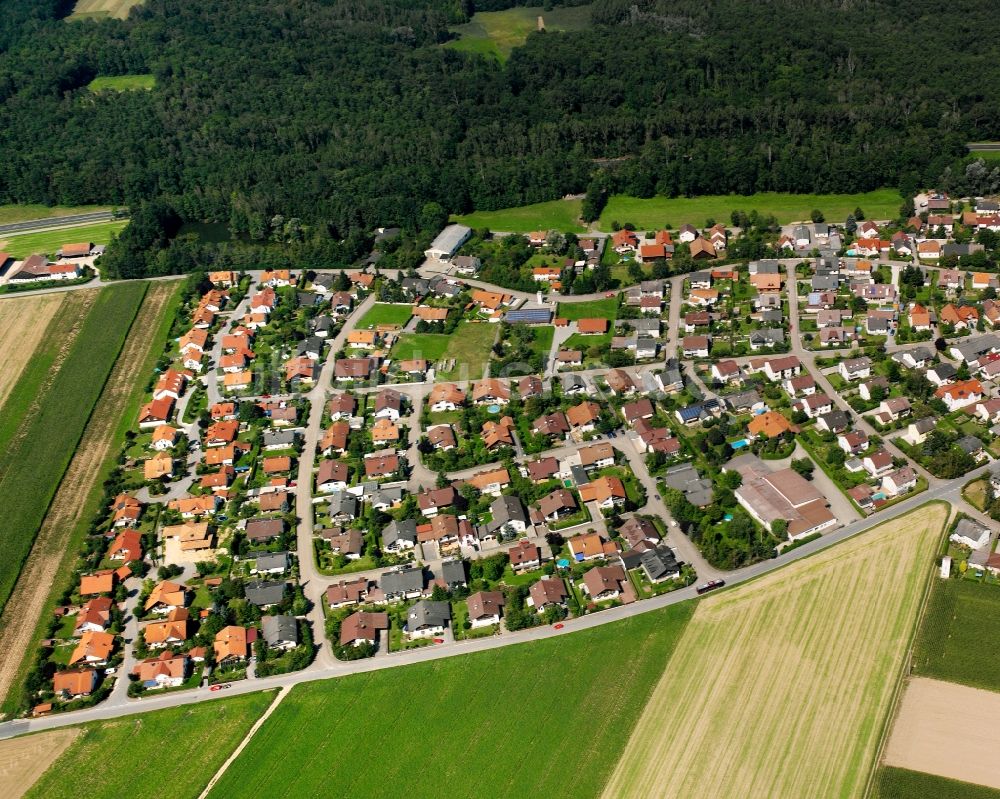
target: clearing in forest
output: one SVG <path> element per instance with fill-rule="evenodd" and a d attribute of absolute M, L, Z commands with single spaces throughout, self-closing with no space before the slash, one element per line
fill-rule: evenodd
<path fill-rule="evenodd" d="M 861 796 L 865 788 L 906 654 L 949 509 L 935 503 L 736 589 L 709 598 L 699 605 L 606 787 L 604 797 L 712 796 L 725 797 Z"/>
<path fill-rule="evenodd" d="M 71 20 L 110 18 L 125 19 L 133 6 L 140 4 L 143 0 L 77 0 L 72 13 L 66 19 Z"/>

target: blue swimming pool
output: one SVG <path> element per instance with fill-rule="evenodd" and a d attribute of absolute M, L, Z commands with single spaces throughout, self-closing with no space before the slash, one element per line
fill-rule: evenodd
<path fill-rule="evenodd" d="M 741 439 L 730 443 L 730 445 L 733 450 L 737 450 L 749 446 L 750 442 L 746 439 Z"/>
<path fill-rule="evenodd" d="M 497 404 L 490 404 L 487 409 L 491 414 L 495 414 L 499 412 L 501 408 L 501 406 Z"/>

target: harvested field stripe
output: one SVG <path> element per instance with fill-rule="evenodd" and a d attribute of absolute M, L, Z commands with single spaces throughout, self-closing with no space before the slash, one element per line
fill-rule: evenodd
<path fill-rule="evenodd" d="M 21 419 L 21 428 L 0 453 L 0 505 L 4 510 L 6 524 L 0 533 L 0 607 L 6 603 L 51 501 L 76 449 L 88 421 L 146 291 L 146 283 L 119 285 L 102 290 L 83 323 L 59 370 L 52 379 L 48 392 L 41 397 L 36 411 Z"/>
<path fill-rule="evenodd" d="M 149 375 L 166 342 L 179 300 L 178 282 L 159 282 L 151 284 L 80 443 L 43 523 L 10 602 L 17 612 L 0 615 L 0 650 L 25 654 L 0 660 L 0 697 L 4 698 L 2 710 L 12 712 L 21 698 L 19 690 L 11 691 L 12 686 L 21 686 L 44 634 L 43 609 L 52 607 L 68 581 L 91 519 L 97 511 L 103 494 L 102 487 L 116 460 L 116 450 L 133 421 L 144 393 L 144 377 Z"/>
<path fill-rule="evenodd" d="M 882 525 L 843 544 L 700 603 L 606 787 L 604 797 L 708 796 L 737 797 L 860 796 L 864 791 L 928 579 L 948 508 L 938 503 Z"/>
<path fill-rule="evenodd" d="M 26 365 L 30 362 L 50 323 L 66 298 L 64 294 L 25 297 L 0 304 L 0 410 L 13 389 Z"/>
<path fill-rule="evenodd" d="M 70 728 L 29 736 L 11 739 L 0 742 L 0 794 L 7 799 L 19 799 L 45 771 L 73 742 L 80 733 L 79 729 Z"/>

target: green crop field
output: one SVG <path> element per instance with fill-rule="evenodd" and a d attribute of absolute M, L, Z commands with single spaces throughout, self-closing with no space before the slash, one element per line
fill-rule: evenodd
<path fill-rule="evenodd" d="M 90 92 L 112 91 L 117 92 L 135 90 L 148 90 L 154 88 L 156 84 L 155 76 L 151 74 L 137 74 L 133 75 L 126 75 L 94 78 L 88 85 Z"/>
<path fill-rule="evenodd" d="M 133 283 L 104 288 L 80 324 L 80 329 L 58 371 L 50 378 L 31 385 L 43 392 L 38 398 L 15 389 L 4 405 L 4 419 L 0 429 L 0 505 L 4 510 L 5 524 L 0 534 L 0 607 L 6 602 L 54 493 L 66 469 L 145 294 L 147 283 Z M 37 380 L 35 373 L 26 371 L 20 379 Z M 13 417 L 7 414 L 11 408 L 25 411 Z"/>
<path fill-rule="evenodd" d="M 110 210 L 107 206 L 49 206 L 38 204 L 9 204 L 0 206 L 0 224 L 5 224 L 30 220 L 51 218 L 56 219 L 60 217 L 99 211 Z"/>
<path fill-rule="evenodd" d="M 475 797 L 596 796 L 694 608 L 690 602 L 565 636 L 427 663 L 296 686 L 210 792 L 212 799 L 270 796 L 342 796 Z M 378 766 L 368 767 L 378 751 Z"/>
<path fill-rule="evenodd" d="M 587 302 L 569 303 L 559 303 L 556 314 L 556 318 L 564 318 L 572 321 L 584 318 L 601 318 L 613 320 L 617 317 L 619 302 L 617 295 Z"/>
<path fill-rule="evenodd" d="M 465 215 L 454 216 L 451 220 L 468 226 L 474 229 L 487 228 L 493 231 L 527 233 L 537 230 L 558 230 L 564 232 L 582 233 L 586 230 L 579 222 L 581 202 L 577 200 L 556 200 L 548 202 L 492 211 L 480 211 Z"/>
<path fill-rule="evenodd" d="M 928 774 L 895 767 L 881 767 L 873 788 L 872 799 L 1000 799 L 1000 790 Z"/>
<path fill-rule="evenodd" d="M 896 218 L 902 199 L 896 189 L 881 189 L 867 193 L 818 195 L 810 194 L 762 193 L 749 196 L 731 195 L 668 198 L 664 197 L 643 198 L 615 195 L 610 198 L 598 222 L 602 230 L 611 231 L 613 222 L 634 224 L 639 229 L 662 228 L 668 224 L 675 228 L 687 222 L 701 228 L 709 218 L 728 225 L 732 210 L 755 211 L 765 215 L 773 214 L 781 224 L 799 220 L 808 220 L 813 209 L 821 210 L 828 222 L 841 222 L 859 206 L 868 219 Z"/>
<path fill-rule="evenodd" d="M 462 322 L 449 337 L 449 344 L 440 359 L 455 361 L 453 368 L 436 373 L 436 380 L 477 380 L 482 378 L 491 356 L 491 351 L 498 332 L 497 325 L 483 322 Z"/>
<path fill-rule="evenodd" d="M 83 725 L 83 732 L 26 793 L 27 799 L 75 799 L 84 795 L 91 799 L 159 799 L 165 795 L 195 798 L 273 700 L 274 692 L 259 692 L 232 698 L 155 711 L 141 715 Z"/>
<path fill-rule="evenodd" d="M 392 357 L 396 360 L 401 360 L 417 358 L 423 358 L 429 361 L 436 361 L 443 355 L 449 344 L 450 336 L 443 334 L 412 334 L 408 333 L 400 335 L 392 351 Z"/>
<path fill-rule="evenodd" d="M 122 229 L 129 223 L 127 219 L 101 223 L 35 232 L 16 234 L 0 234 L 6 242 L 2 248 L 14 258 L 23 258 L 30 254 L 37 253 L 53 256 L 62 244 L 87 241 L 97 244 L 107 244 Z"/>
<path fill-rule="evenodd" d="M 914 646 L 912 673 L 919 676 L 932 677 L 994 691 L 1000 690 L 1000 659 L 995 656 L 1000 647 L 1000 586 L 960 579 L 936 580 Z"/>
<path fill-rule="evenodd" d="M 379 325 L 397 325 L 402 326 L 406 324 L 412 315 L 412 305 L 377 303 L 362 317 L 357 326 L 359 329 Z"/>
<path fill-rule="evenodd" d="M 590 26 L 591 11 L 589 5 L 546 10 L 541 7 L 516 7 L 501 11 L 475 13 L 468 23 L 452 27 L 451 31 L 460 37 L 447 43 L 447 47 L 505 60 L 514 48 L 523 45 L 529 34 L 537 30 L 539 15 L 543 18 L 546 31 L 550 32 L 584 30 Z"/>

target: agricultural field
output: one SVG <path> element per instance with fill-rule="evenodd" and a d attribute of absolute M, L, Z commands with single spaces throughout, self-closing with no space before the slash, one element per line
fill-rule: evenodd
<path fill-rule="evenodd" d="M 1000 765 L 995 756 L 996 740 L 1000 715 L 1000 693 L 926 678 L 913 678 L 907 685 L 885 750 L 884 761 L 888 766 L 904 768 L 1000 789 Z"/>
<path fill-rule="evenodd" d="M 559 637 L 415 665 L 295 686 L 208 795 L 213 799 L 268 796 L 378 796 L 439 797 L 445 784 L 450 797 L 595 796 L 626 743 L 623 731 L 631 729 L 692 612 L 694 603 L 683 603 L 615 623 Z M 358 768 L 377 751 L 386 751 L 377 768 Z"/>
<path fill-rule="evenodd" d="M 564 232 L 583 233 L 586 229 L 580 224 L 579 217 L 582 202 L 578 200 L 557 200 L 512 208 L 492 211 L 482 211 L 451 217 L 453 221 L 466 225 L 474 229 L 487 228 L 493 231 L 527 233 L 537 230 L 558 230 Z"/>
<path fill-rule="evenodd" d="M 450 336 L 448 345 L 440 360 L 454 360 L 453 368 L 436 372 L 436 380 L 463 380 L 468 379 L 477 380 L 483 377 L 491 356 L 492 347 L 498 333 L 497 326 L 490 323 L 462 322 Z"/>
<path fill-rule="evenodd" d="M 0 507 L 4 508 L 7 523 L 0 537 L 0 606 L 5 604 L 34 540 L 50 502 L 79 443 L 82 434 L 146 292 L 145 282 L 108 287 L 95 295 L 84 317 L 71 318 L 71 329 L 64 338 L 47 338 L 38 359 L 51 365 L 55 371 L 26 370 L 5 404 L 0 426 Z M 53 323 L 63 325 L 70 314 L 62 313 Z M 27 390 L 19 387 L 27 379 Z"/>
<path fill-rule="evenodd" d="M 21 259 L 33 253 L 39 253 L 53 256 L 63 243 L 89 241 L 98 244 L 107 244 L 121 230 L 128 224 L 128 220 L 116 220 L 107 222 L 49 230 L 16 234 L 4 234 L 3 249 L 16 259 Z"/>
<path fill-rule="evenodd" d="M 116 92 L 136 90 L 149 90 L 155 87 L 156 83 L 155 75 L 150 74 L 137 74 L 133 75 L 126 75 L 94 78 L 86 87 L 93 93 L 104 91 L 112 91 Z"/>
<path fill-rule="evenodd" d="M 701 601 L 604 791 L 604 797 L 706 796 L 723 797 L 861 796 L 864 792 L 901 671 L 949 508 L 939 503 L 888 522 L 864 534 L 749 583 Z"/>
<path fill-rule="evenodd" d="M 0 302 L 0 409 L 43 338 L 49 325 L 65 300 L 65 294 L 24 297 Z"/>
<path fill-rule="evenodd" d="M 405 304 L 376 303 L 358 322 L 357 328 L 362 329 L 379 325 L 397 325 L 402 326 L 406 324 L 412 315 L 412 306 Z"/>
<path fill-rule="evenodd" d="M 275 697 L 273 692 L 258 692 L 227 699 L 149 712 L 141 715 L 83 725 L 80 735 L 25 794 L 28 799 L 76 799 L 82 795 L 92 799 L 160 799 L 167 783 L 171 796 L 195 798 Z"/>
<path fill-rule="evenodd" d="M 610 231 L 613 222 L 634 224 L 639 229 L 661 228 L 668 224 L 677 227 L 685 223 L 703 226 L 708 218 L 728 224 L 732 210 L 755 211 L 765 215 L 773 214 L 780 224 L 809 219 L 812 209 L 820 209 L 828 221 L 842 221 L 859 206 L 868 219 L 896 218 L 902 199 L 896 189 L 881 189 L 867 193 L 818 195 L 812 194 L 760 193 L 751 196 L 727 195 L 670 198 L 664 197 L 638 198 L 614 194 L 609 200 L 599 220 L 600 229 Z"/>
<path fill-rule="evenodd" d="M 883 766 L 873 787 L 871 799 L 1000 799 L 1000 790 L 905 769 Z"/>
<path fill-rule="evenodd" d="M 112 17 L 118 19 L 125 19 L 132 7 L 139 4 L 142 0 L 77 0 L 72 13 L 68 16 L 66 20 L 96 19 Z"/>
<path fill-rule="evenodd" d="M 934 581 L 928 604 L 915 641 L 912 659 L 912 674 L 960 683 L 988 690 L 1000 691 L 1000 661 L 995 654 L 1000 648 L 1000 585 L 981 583 L 968 579 L 951 579 Z"/>
<path fill-rule="evenodd" d="M 589 5 L 546 10 L 541 7 L 518 7 L 500 11 L 475 13 L 468 23 L 452 27 L 451 31 L 460 37 L 444 45 L 454 49 L 496 58 L 502 61 L 506 60 L 513 49 L 524 44 L 529 34 L 537 30 L 539 16 L 543 18 L 546 31 L 550 32 L 583 30 L 590 27 L 591 13 Z"/>
<path fill-rule="evenodd" d="M 4 764 L 0 772 L 0 795 L 17 799 L 22 796 L 24 791 L 34 783 L 79 735 L 79 729 L 61 729 L 34 736 L 21 737 L 0 741 L 0 763 Z"/>
<path fill-rule="evenodd" d="M 9 204 L 0 206 L 0 224 L 7 224 L 24 221 L 49 218 L 57 219 L 61 217 L 100 211 L 111 210 L 106 206 L 49 206 L 38 204 Z"/>
<path fill-rule="evenodd" d="M 144 335 L 129 335 L 106 383 L 64 477 L 52 501 L 11 598 L 10 606 L 19 612 L 0 617 L 0 648 L 8 652 L 24 653 L 25 657 L 9 657 L 0 662 L 0 711 L 9 712 L 16 708 L 20 695 L 12 686 L 21 686 L 44 630 L 40 623 L 44 609 L 54 606 L 61 590 L 69 582 L 76 555 L 103 495 L 102 485 L 116 463 L 117 447 L 133 422 L 144 394 L 143 377 L 150 374 L 166 342 L 179 300 L 179 281 L 151 283 L 132 327 L 132 331 L 143 331 Z"/>
<path fill-rule="evenodd" d="M 602 318 L 610 320 L 614 320 L 617 316 L 619 304 L 619 297 L 614 296 L 586 302 L 560 303 L 557 308 L 556 317 L 563 318 L 573 321 L 583 318 Z"/>

